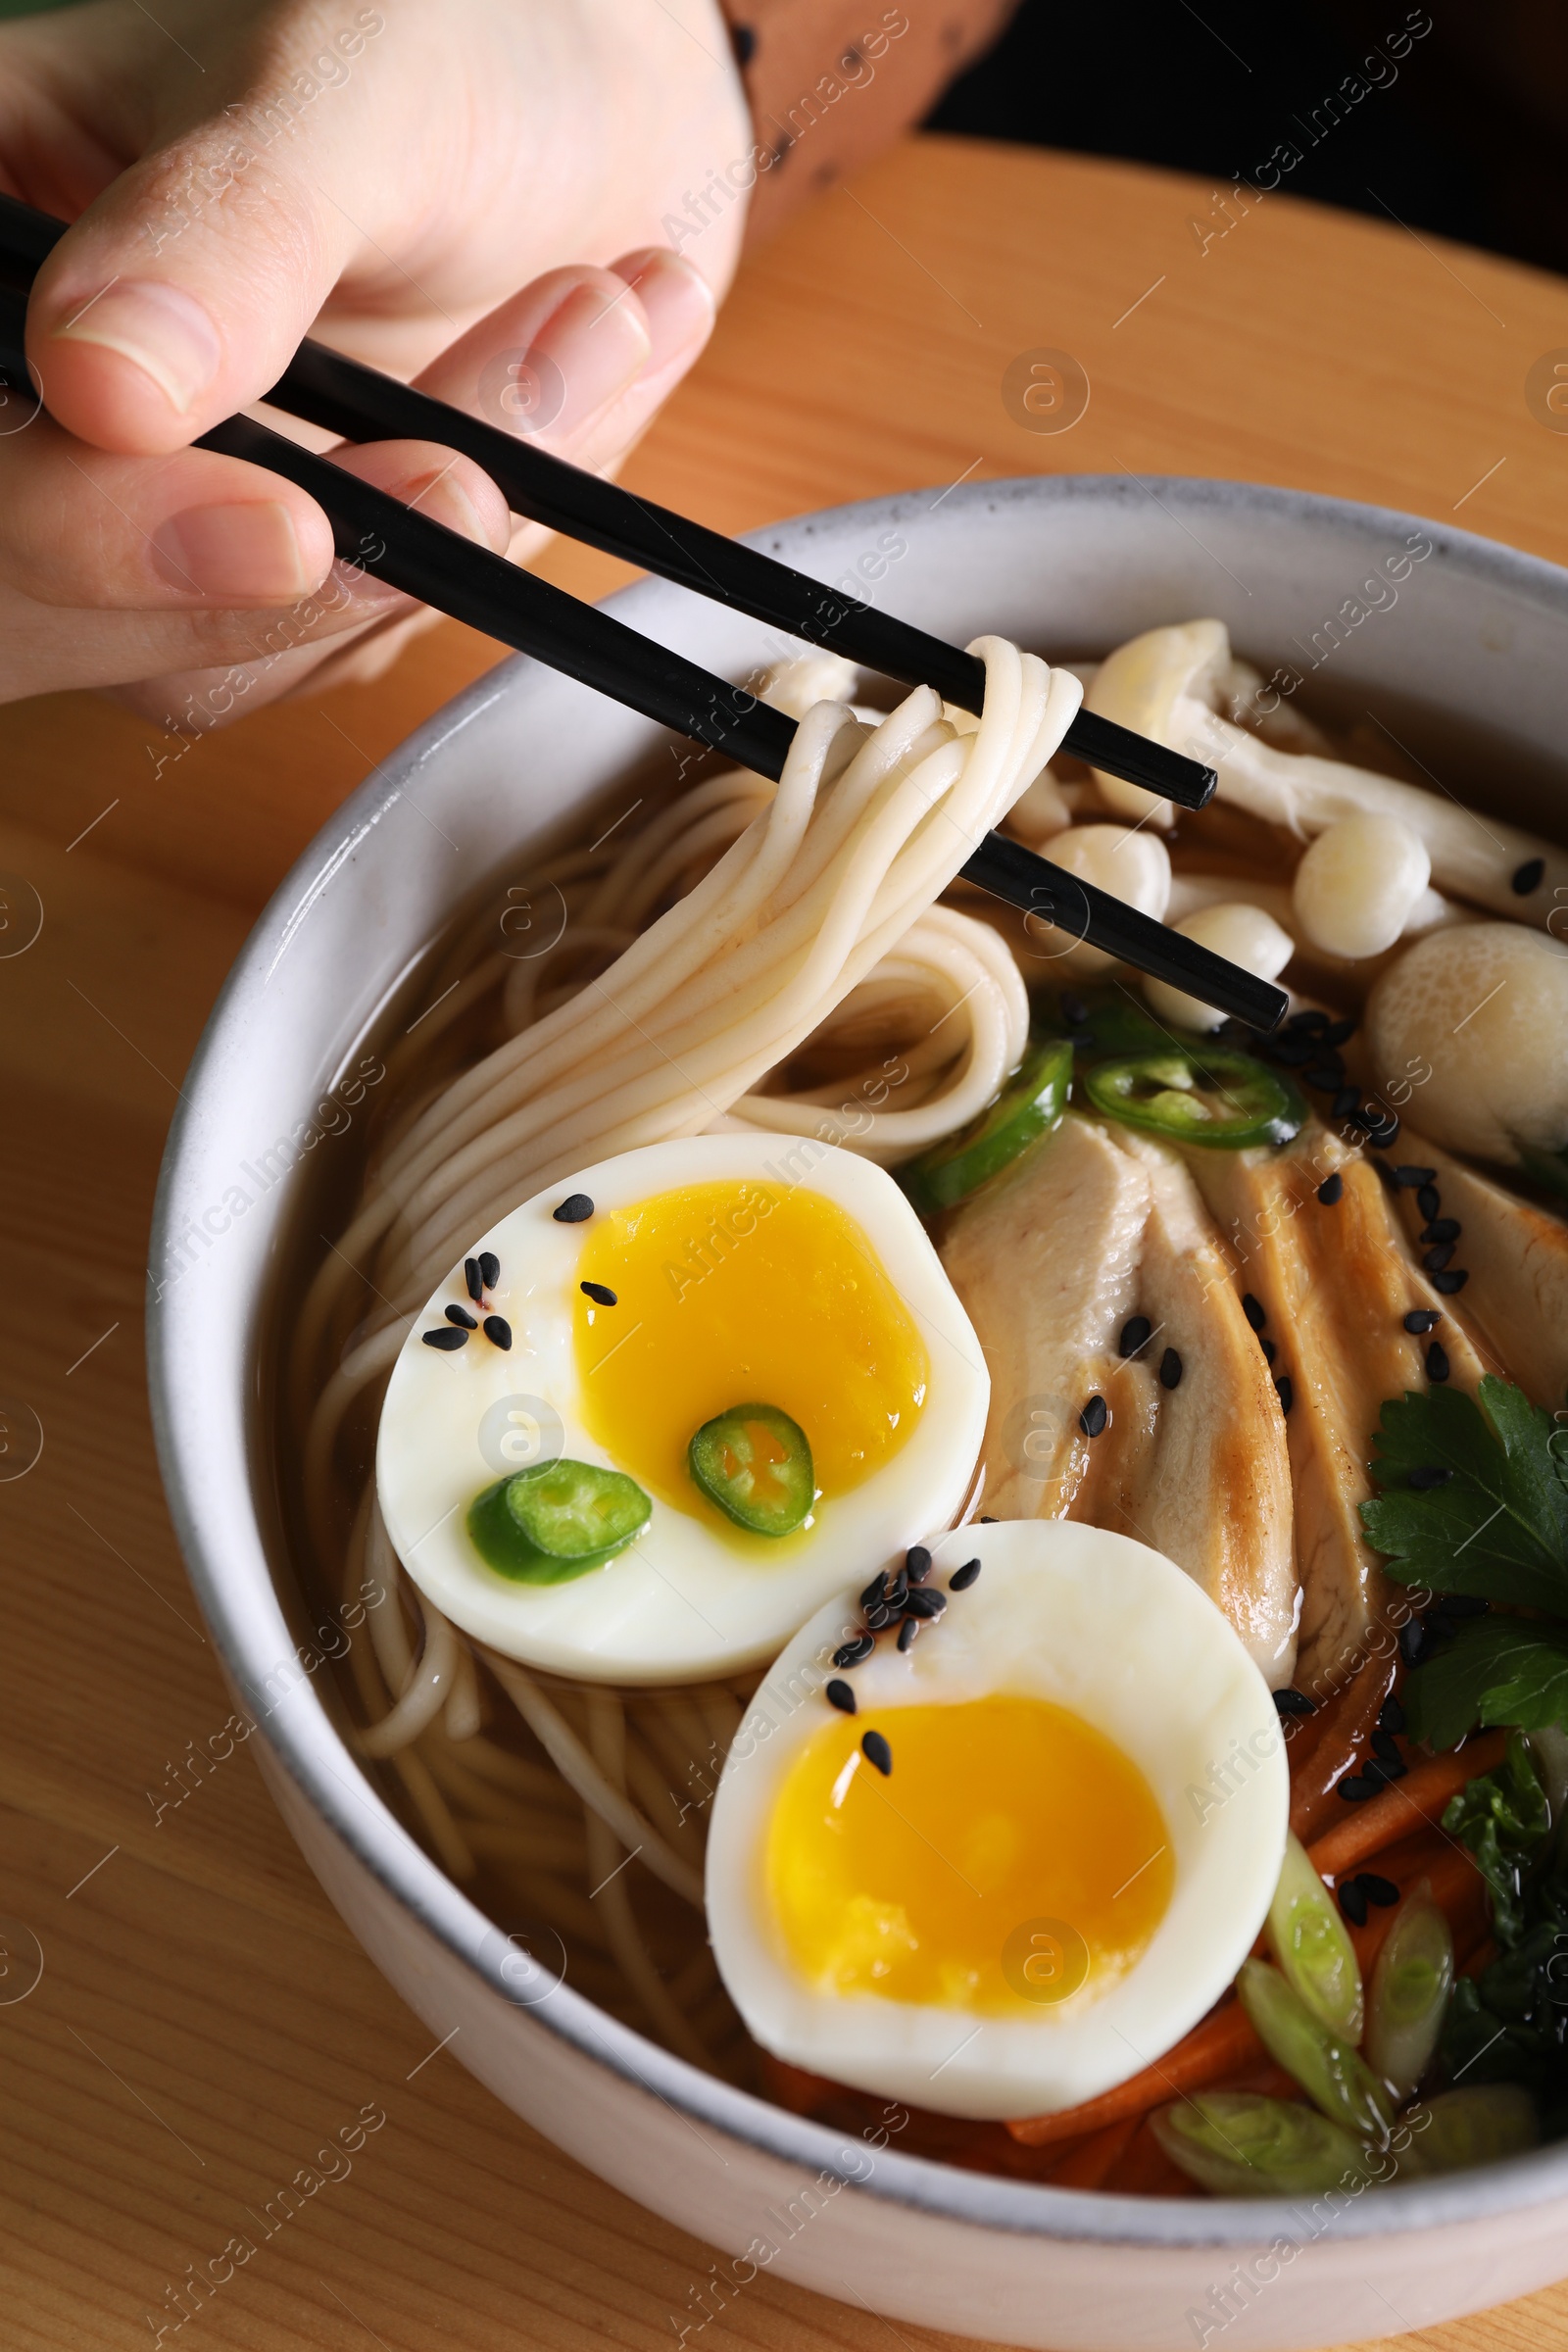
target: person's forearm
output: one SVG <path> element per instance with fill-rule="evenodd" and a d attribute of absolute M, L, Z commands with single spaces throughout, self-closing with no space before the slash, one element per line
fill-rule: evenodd
<path fill-rule="evenodd" d="M 946 0 L 940 10 L 914 0 L 907 7 L 879 0 L 721 0 L 751 104 L 756 141 L 749 235 L 764 234 L 798 204 L 857 169 L 923 116 L 949 82 L 995 40 L 1014 12 L 1018 0 Z"/>

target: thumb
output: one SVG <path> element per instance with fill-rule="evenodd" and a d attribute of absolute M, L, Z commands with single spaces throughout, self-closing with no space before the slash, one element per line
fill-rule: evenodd
<path fill-rule="evenodd" d="M 346 214 L 288 159 L 252 157 L 230 117 L 219 116 L 127 169 L 63 236 L 37 276 L 28 309 L 27 353 L 53 416 L 78 437 L 119 453 L 169 454 L 260 396 L 280 374 L 362 241 Z"/>

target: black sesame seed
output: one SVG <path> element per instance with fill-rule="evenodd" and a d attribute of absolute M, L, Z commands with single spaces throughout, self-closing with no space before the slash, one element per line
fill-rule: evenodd
<path fill-rule="evenodd" d="M 983 1525 L 999 1523 L 995 1515 L 980 1514 L 979 1523 Z"/>
<path fill-rule="evenodd" d="M 1417 1204 L 1423 1216 L 1429 1220 L 1438 1216 L 1441 1209 L 1441 1197 L 1437 1184 L 1429 1183 L 1421 1186 L 1417 1192 Z"/>
<path fill-rule="evenodd" d="M 1425 1250 L 1421 1261 L 1425 1271 L 1439 1275 L 1447 1268 L 1454 1254 L 1454 1243 L 1446 1242 Z"/>
<path fill-rule="evenodd" d="M 1241 1301 L 1244 1313 L 1249 1323 L 1255 1332 L 1261 1330 L 1267 1319 L 1266 1311 L 1254 1295 L 1249 1292 L 1244 1294 Z"/>
<path fill-rule="evenodd" d="M 1398 1630 L 1398 1644 L 1401 1657 L 1406 1667 L 1412 1667 L 1421 1662 L 1428 1648 L 1425 1628 L 1419 1619 L 1411 1618 Z"/>
<path fill-rule="evenodd" d="M 1408 1473 L 1407 1484 L 1413 1491 L 1427 1492 L 1444 1486 L 1450 1482 L 1454 1474 L 1451 1468 L 1436 1466 L 1417 1466 Z"/>
<path fill-rule="evenodd" d="M 921 1620 L 913 1615 L 906 1615 L 900 1625 L 896 1645 L 900 1653 L 906 1653 L 917 1637 Z"/>
<path fill-rule="evenodd" d="M 1090 1439 L 1098 1438 L 1104 1431 L 1109 1419 L 1109 1409 L 1102 1396 L 1096 1394 L 1090 1397 L 1080 1412 L 1079 1423 L 1081 1431 Z"/>
<path fill-rule="evenodd" d="M 922 1545 L 913 1545 L 906 1553 L 905 1572 L 910 1585 L 917 1586 L 925 1582 L 931 1572 L 932 1558 L 929 1549 Z"/>
<path fill-rule="evenodd" d="M 1460 1221 L 1451 1217 L 1433 1217 L 1418 1237 L 1422 1243 L 1449 1243 L 1457 1240 L 1461 1231 Z"/>
<path fill-rule="evenodd" d="M 424 1345 L 442 1351 L 451 1352 L 466 1346 L 468 1331 L 445 1324 L 421 1334 Z"/>
<path fill-rule="evenodd" d="M 1367 1915 L 1367 1900 L 1358 1879 L 1352 1877 L 1338 1888 L 1338 1900 L 1343 1913 L 1355 1926 L 1364 1927 Z"/>
<path fill-rule="evenodd" d="M 1289 1687 L 1273 1690 L 1272 1697 L 1279 1715 L 1299 1717 L 1310 1716 L 1316 1712 L 1316 1704 L 1309 1696 Z"/>
<path fill-rule="evenodd" d="M 901 1569 L 885 1578 L 882 1603 L 895 1615 L 902 1613 L 910 1596 L 910 1590 L 906 1574 Z"/>
<path fill-rule="evenodd" d="M 1450 1593 L 1444 1596 L 1443 1608 L 1446 1615 L 1458 1618 L 1477 1616 L 1488 1613 L 1491 1605 L 1488 1600 L 1479 1596 L 1455 1594 Z"/>
<path fill-rule="evenodd" d="M 855 1693 L 850 1685 L 840 1680 L 829 1680 L 824 1688 L 824 1694 L 831 1705 L 838 1710 L 852 1716 L 858 1712 L 858 1704 Z"/>
<path fill-rule="evenodd" d="M 1259 1334 L 1259 1345 L 1266 1362 L 1271 1365 L 1275 1362 L 1278 1350 L 1275 1343 L 1265 1335 Z"/>
<path fill-rule="evenodd" d="M 1290 1015 L 1283 1025 L 1286 1030 L 1317 1035 L 1328 1027 L 1330 1016 L 1323 1010 L 1316 1008 L 1307 1008 Z"/>
<path fill-rule="evenodd" d="M 1331 1116 L 1344 1121 L 1356 1111 L 1359 1101 L 1359 1091 L 1353 1086 L 1346 1086 L 1337 1094 L 1331 1106 Z"/>
<path fill-rule="evenodd" d="M 1378 1728 L 1396 1735 L 1406 1730 L 1406 1716 L 1402 1703 L 1396 1695 L 1391 1693 L 1380 1709 L 1377 1719 Z"/>
<path fill-rule="evenodd" d="M 483 1284 L 477 1259 L 470 1257 L 465 1260 L 465 1279 L 468 1297 L 475 1302 L 482 1301 Z"/>
<path fill-rule="evenodd" d="M 1325 1054 L 1320 1052 L 1318 1056 L 1302 1073 L 1303 1082 L 1318 1091 L 1333 1093 L 1346 1083 L 1346 1068 L 1342 1057 L 1337 1054 Z"/>
<path fill-rule="evenodd" d="M 1401 1760 L 1389 1761 L 1375 1756 L 1364 1763 L 1362 1777 L 1377 1787 L 1385 1786 L 1406 1776 L 1410 1767 Z"/>
<path fill-rule="evenodd" d="M 1511 878 L 1511 887 L 1514 893 L 1522 897 L 1532 894 L 1540 885 L 1544 878 L 1545 867 L 1544 858 L 1539 857 L 1522 863 L 1514 872 Z"/>
<path fill-rule="evenodd" d="M 492 1252 L 481 1252 L 478 1261 L 482 1280 L 486 1289 L 493 1289 L 499 1280 L 500 1264 L 498 1256 Z"/>
<path fill-rule="evenodd" d="M 1314 1039 L 1300 1035 L 1280 1035 L 1270 1041 L 1269 1057 L 1277 1063 L 1287 1067 L 1300 1066 L 1313 1056 L 1317 1049 Z"/>
<path fill-rule="evenodd" d="M 1348 1776 L 1338 1782 L 1338 1793 L 1342 1799 L 1354 1803 L 1366 1800 L 1378 1792 L 1379 1784 L 1367 1778 Z"/>
<path fill-rule="evenodd" d="M 1416 1309 L 1407 1312 L 1403 1319 L 1403 1327 L 1407 1333 L 1418 1336 L 1428 1333 L 1443 1319 L 1441 1310 L 1427 1309 Z"/>
<path fill-rule="evenodd" d="M 1442 1295 L 1456 1295 L 1468 1283 L 1469 1275 L 1468 1269 L 1449 1269 L 1434 1273 L 1432 1277 L 1433 1287 Z"/>
<path fill-rule="evenodd" d="M 1400 1898 L 1398 1886 L 1386 1877 L 1372 1872 L 1359 1873 L 1357 1883 L 1368 1901 L 1380 1907 L 1388 1907 L 1396 1903 Z"/>
<path fill-rule="evenodd" d="M 1134 1358 L 1147 1345 L 1152 1333 L 1152 1325 L 1150 1318 L 1144 1315 L 1135 1315 L 1123 1325 L 1118 1342 L 1118 1352 L 1124 1358 Z"/>
<path fill-rule="evenodd" d="M 1075 995 L 1063 994 L 1058 1001 L 1063 1019 L 1073 1026 L 1081 1026 L 1089 1017 L 1088 1008 L 1083 1000 Z"/>
<path fill-rule="evenodd" d="M 890 1775 L 892 1770 L 892 1752 L 886 1738 L 876 1731 L 868 1731 L 862 1737 L 860 1747 L 868 1762 L 884 1776 Z"/>
<path fill-rule="evenodd" d="M 938 1589 L 917 1589 L 909 1592 L 904 1605 L 905 1615 L 909 1618 L 933 1620 L 941 1615 L 947 1606 L 947 1595 Z"/>
<path fill-rule="evenodd" d="M 867 1608 L 877 1604 L 883 1599 L 885 1592 L 886 1577 L 884 1572 L 878 1572 L 861 1592 L 858 1597 L 861 1608 Z"/>
<path fill-rule="evenodd" d="M 1324 1180 L 1317 1190 L 1317 1199 L 1323 1205 L 1335 1205 L 1342 1200 L 1344 1191 L 1343 1173 L 1337 1170 Z"/>
<path fill-rule="evenodd" d="M 449 1303 L 444 1310 L 448 1322 L 467 1332 L 478 1328 L 477 1319 L 462 1306 L 454 1303 Z"/>
<path fill-rule="evenodd" d="M 1168 1391 L 1176 1389 L 1181 1383 L 1184 1368 L 1181 1356 L 1175 1348 L 1169 1347 L 1163 1353 L 1159 1367 L 1159 1377 L 1162 1387 Z"/>
<path fill-rule="evenodd" d="M 1452 1641 L 1457 1628 L 1450 1620 L 1447 1603 L 1448 1596 L 1445 1596 L 1442 1614 L 1435 1608 L 1429 1611 L 1423 1622 L 1424 1631 L 1429 1642 Z"/>
<path fill-rule="evenodd" d="M 1283 1374 L 1276 1377 L 1274 1384 L 1281 1407 L 1282 1415 L 1289 1416 L 1294 1404 L 1294 1386 L 1291 1376 Z"/>
<path fill-rule="evenodd" d="M 1074 1027 L 1069 1032 L 1069 1041 L 1075 1049 L 1086 1052 L 1093 1051 L 1098 1043 L 1097 1034 L 1093 1029 L 1085 1027 Z"/>
<path fill-rule="evenodd" d="M 1397 1765 L 1402 1764 L 1404 1760 L 1392 1733 L 1380 1727 L 1373 1731 L 1370 1742 L 1373 1754 L 1387 1763 Z"/>
<path fill-rule="evenodd" d="M 513 1333 L 509 1322 L 498 1314 L 491 1314 L 485 1318 L 483 1325 L 484 1336 L 496 1347 L 503 1351 L 509 1351 L 513 1344 Z"/>
<path fill-rule="evenodd" d="M 1433 1341 L 1427 1349 L 1425 1359 L 1425 1370 L 1430 1381 L 1444 1383 L 1449 1378 L 1450 1364 L 1447 1352 L 1439 1342 Z"/>
<path fill-rule="evenodd" d="M 981 1572 L 981 1562 L 977 1557 L 963 1564 L 951 1575 L 948 1588 L 950 1592 L 961 1592 L 971 1588 Z"/>
<path fill-rule="evenodd" d="M 569 1196 L 557 1206 L 552 1213 L 555 1220 L 567 1223 L 587 1221 L 594 1213 L 594 1202 L 586 1194 L 578 1193 Z"/>
<path fill-rule="evenodd" d="M 896 1613 L 885 1601 L 880 1600 L 864 1606 L 863 1613 L 865 1624 L 872 1633 L 883 1631 L 894 1621 Z"/>
<path fill-rule="evenodd" d="M 874 1651 L 875 1643 L 870 1635 L 864 1634 L 855 1637 L 841 1645 L 833 1654 L 832 1662 L 836 1669 L 847 1670 L 861 1662 Z"/>
<path fill-rule="evenodd" d="M 585 1280 L 579 1284 L 580 1291 L 594 1302 L 606 1306 L 615 1306 L 618 1302 L 617 1294 L 607 1286 L 596 1282 Z"/>
<path fill-rule="evenodd" d="M 1322 1043 L 1326 1048 L 1337 1049 L 1345 1044 L 1356 1031 L 1357 1023 L 1353 1018 L 1346 1017 L 1333 1022 L 1322 1034 Z"/>
<path fill-rule="evenodd" d="M 1432 1183 L 1437 1172 L 1431 1166 L 1423 1167 L 1406 1163 L 1396 1165 L 1393 1172 L 1396 1183 L 1403 1188 L 1414 1189 Z"/>

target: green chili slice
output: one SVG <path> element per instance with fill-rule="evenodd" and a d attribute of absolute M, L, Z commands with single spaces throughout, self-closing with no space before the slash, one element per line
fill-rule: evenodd
<path fill-rule="evenodd" d="M 1073 1063 L 1072 1048 L 1066 1040 L 1053 1040 L 1030 1051 L 1019 1069 L 987 1110 L 970 1126 L 900 1170 L 901 1182 L 916 1208 L 928 1216 L 958 1204 L 999 1174 L 1035 1142 L 1057 1126 L 1066 1107 Z"/>
<path fill-rule="evenodd" d="M 701 1427 L 690 1442 L 687 1461 L 692 1478 L 702 1492 L 734 1523 L 754 1533 L 776 1538 L 791 1534 L 804 1523 L 816 1495 L 809 1442 L 799 1425 L 779 1408 L 761 1401 L 733 1405 Z"/>
<path fill-rule="evenodd" d="M 547 1584 L 567 1581 L 607 1562 L 627 1546 L 648 1524 L 653 1504 L 644 1490 L 626 1474 L 567 1458 L 532 1466 L 497 1482 L 477 1495 L 467 1514 L 467 1531 L 482 1558 L 499 1573 L 520 1582 Z"/>
<path fill-rule="evenodd" d="M 1103 1114 L 1172 1141 L 1231 1150 L 1286 1143 L 1298 1132 L 1307 1114 L 1304 1101 L 1288 1077 L 1247 1054 L 1218 1049 L 1175 1050 L 1100 1064 L 1089 1071 L 1083 1083 L 1091 1102 Z"/>

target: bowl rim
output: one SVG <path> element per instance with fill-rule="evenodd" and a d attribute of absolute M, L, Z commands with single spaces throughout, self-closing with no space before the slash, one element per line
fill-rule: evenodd
<path fill-rule="evenodd" d="M 926 2215 L 1021 2237 L 1173 2249 L 1249 2245 L 1298 2233 L 1310 2214 L 1309 2237 L 1374 2238 L 1487 2220 L 1568 2196 L 1568 2141 L 1449 2178 L 1392 2186 L 1320 2219 L 1314 2199 L 1141 2198 L 981 2175 L 883 2146 L 867 2176 L 864 2143 L 712 2077 L 624 2026 L 564 1982 L 528 2011 L 572 2051 L 662 2101 L 692 2127 L 707 2126 L 759 2154 Z M 220 992 L 188 1068 L 161 1165 L 148 1262 L 166 1263 L 184 1167 L 201 1156 L 204 1090 L 234 1049 L 279 952 L 329 876 L 372 827 L 389 792 L 539 664 L 514 655 L 480 676 L 423 722 L 332 811 L 263 908 Z M 963 483 L 943 494 L 952 517 L 1006 506 L 1125 505 L 1152 497 L 1178 520 L 1223 510 L 1276 528 L 1425 532 L 1439 560 L 1459 562 L 1477 586 L 1510 591 L 1568 620 L 1568 569 L 1428 517 L 1317 493 L 1209 476 L 1041 474 Z M 422 1849 L 413 1845 L 311 1685 L 295 1692 L 311 1731 L 306 1738 L 291 1705 L 261 1720 L 271 1756 L 360 1867 L 496 1996 L 517 2006 L 501 1974 L 494 1925 Z M 230 1678 L 243 1690 L 254 1667 L 240 1615 L 226 1593 L 222 1548 L 188 1488 L 180 1429 L 180 1333 L 198 1311 L 194 1284 L 149 1290 L 147 1332 L 151 1416 L 167 1500 L 193 1589 Z M 793 516 L 747 534 L 744 541 L 812 570 L 812 538 L 829 527 L 894 525 L 930 507 L 930 493 L 910 490 Z M 682 592 L 644 578 L 605 600 L 614 616 L 658 638 L 661 607 Z M 256 1329 L 247 1322 L 245 1378 L 254 1362 Z"/>

